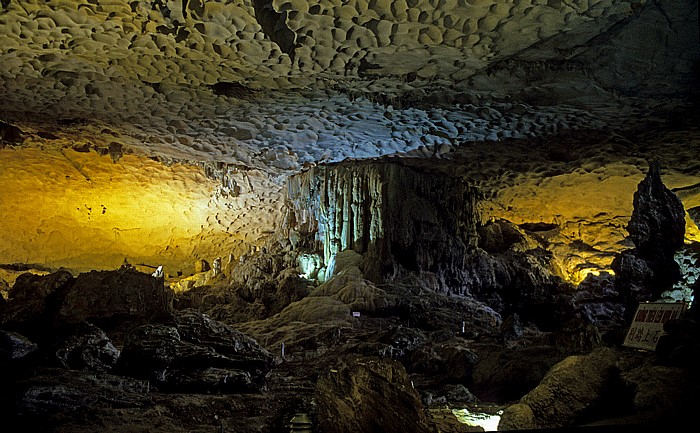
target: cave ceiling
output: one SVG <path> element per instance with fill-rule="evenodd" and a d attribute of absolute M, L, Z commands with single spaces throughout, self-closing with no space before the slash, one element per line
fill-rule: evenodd
<path fill-rule="evenodd" d="M 622 247 L 633 194 L 651 159 L 661 160 L 665 184 L 677 192 L 689 212 L 687 237 L 698 237 L 695 216 L 700 206 L 700 137 L 697 108 L 698 1 L 645 0 L 324 0 L 313 2 L 300 0 L 1 0 L 0 7 L 0 216 L 5 221 L 0 238 L 0 263 L 22 262 L 89 267 L 112 267 L 126 257 L 183 270 L 185 261 L 231 253 L 231 260 L 259 244 L 262 237 L 275 231 L 276 218 L 282 211 L 284 179 L 316 164 L 383 157 L 423 158 L 434 167 L 465 176 L 483 191 L 484 218 L 504 218 L 529 227 L 544 227 L 552 248 L 572 266 L 604 268 Z"/>

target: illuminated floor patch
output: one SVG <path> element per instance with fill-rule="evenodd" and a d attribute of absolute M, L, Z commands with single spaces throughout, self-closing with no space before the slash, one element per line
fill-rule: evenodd
<path fill-rule="evenodd" d="M 473 426 L 480 426 L 486 431 L 497 431 L 498 425 L 503 411 L 500 410 L 494 414 L 479 412 L 472 412 L 465 408 L 461 409 L 452 409 L 452 412 L 461 423 Z"/>

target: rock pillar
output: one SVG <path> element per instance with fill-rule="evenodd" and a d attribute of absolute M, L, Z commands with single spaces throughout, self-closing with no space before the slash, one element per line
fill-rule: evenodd
<path fill-rule="evenodd" d="M 463 276 L 465 255 L 470 248 L 476 246 L 477 234 L 476 190 L 459 177 L 430 171 L 418 165 L 405 162 L 354 161 L 332 165 L 318 166 L 290 178 L 287 189 L 287 205 L 286 232 L 294 247 L 318 251 L 327 270 L 326 274 L 332 273 L 336 253 L 351 249 L 364 256 L 362 268 L 367 278 L 387 282 L 406 272 L 431 273 L 436 276 L 441 287 L 459 285 Z"/>
<path fill-rule="evenodd" d="M 628 315 L 634 313 L 637 302 L 658 300 L 663 291 L 669 289 L 681 276 L 679 265 L 675 262 L 674 255 L 683 245 L 685 232 L 685 211 L 681 200 L 662 183 L 659 163 L 652 162 L 646 177 L 639 184 L 633 199 L 634 210 L 627 228 L 630 240 L 634 243 L 635 248 L 624 252 L 613 261 L 613 268 L 616 274 L 616 285 L 621 294 L 628 300 Z"/>

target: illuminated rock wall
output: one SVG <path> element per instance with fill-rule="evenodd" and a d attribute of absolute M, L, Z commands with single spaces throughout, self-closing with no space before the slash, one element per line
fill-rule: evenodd
<path fill-rule="evenodd" d="M 229 1 L 173 0 L 9 0 L 0 3 L 0 145 L 46 149 L 45 165 L 22 166 L 12 152 L 0 154 L 0 179 L 2 183 L 0 261 L 43 262 L 54 265 L 110 268 L 126 257 L 153 263 L 170 263 L 165 272 L 188 268 L 196 258 L 240 256 L 275 231 L 285 177 L 315 164 L 394 155 L 452 158 L 459 152 L 474 149 L 463 172 L 479 176 L 492 208 L 485 214 L 524 225 L 557 228 L 540 233 L 576 282 L 590 271 L 608 269 L 613 255 L 626 248 L 624 227 L 632 210 L 630 197 L 651 155 L 665 155 L 669 171 L 664 176 L 688 209 L 700 207 L 695 157 L 700 141 L 685 131 L 667 139 L 650 139 L 641 147 L 623 128 L 655 127 L 656 92 L 682 93 L 697 55 L 697 1 L 639 1 L 359 0 L 233 0 Z M 185 200 L 182 191 L 200 191 L 199 181 L 171 181 L 178 177 L 151 161 L 142 165 L 159 179 L 137 174 L 138 182 L 104 186 L 105 193 L 115 189 L 145 192 L 126 201 L 141 210 L 125 217 L 139 220 L 139 225 L 111 220 L 122 204 L 114 203 L 101 215 L 104 199 L 72 193 L 77 171 L 57 152 L 93 141 L 119 144 L 161 161 L 195 161 L 214 167 L 221 184 Z M 599 142 L 581 142 L 567 154 L 558 141 L 550 156 L 538 141 L 526 141 L 520 149 L 509 141 L 585 131 L 614 131 L 615 152 L 601 153 Z M 513 169 L 490 155 L 510 155 L 521 168 Z M 332 241 L 362 244 L 366 236 L 349 240 L 341 232 Z M 689 222 L 685 232 L 700 240 L 696 224 Z M 140 221 L 163 221 L 169 222 L 158 227 L 145 228 Z M 76 215 L 87 204 L 93 210 L 89 217 Z M 77 243 L 75 233 L 94 233 Z M 156 206 L 160 198 L 173 205 Z M 94 231 L 100 221 L 111 224 Z M 173 215 L 158 219 L 165 209 Z"/>
<path fill-rule="evenodd" d="M 380 162 L 358 162 L 315 167 L 290 179 L 287 190 L 288 222 L 289 238 L 296 247 L 322 251 L 323 261 L 332 273 L 336 253 L 350 249 L 365 255 L 365 261 L 361 265 L 366 275 L 373 279 L 390 280 L 407 271 L 436 274 L 442 289 L 463 285 L 461 272 L 468 249 L 477 245 L 476 191 L 461 178 L 448 176 L 436 171 L 430 171 L 409 165 L 384 161 Z"/>
<path fill-rule="evenodd" d="M 265 203 L 267 197 L 260 186 L 261 178 L 250 172 L 247 177 L 240 171 L 228 170 L 225 182 L 200 166 L 180 163 L 167 164 L 133 154 L 120 155 L 118 159 L 89 150 L 24 148 L 18 149 L 0 149 L 0 184 L 0 264 L 27 263 L 53 267 L 64 266 L 76 271 L 96 269 L 114 269 L 122 265 L 125 259 L 132 265 L 147 265 L 141 269 L 148 270 L 163 264 L 166 275 L 191 274 L 198 258 L 211 262 L 218 256 L 226 261 L 250 250 L 262 234 L 272 230 L 274 217 L 279 211 L 275 203 Z"/>

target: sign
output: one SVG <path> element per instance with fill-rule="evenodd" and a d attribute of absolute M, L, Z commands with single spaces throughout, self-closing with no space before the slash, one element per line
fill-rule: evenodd
<path fill-rule="evenodd" d="M 670 303 L 659 302 L 655 303 L 640 303 L 634 317 L 623 344 L 623 346 L 647 350 L 655 350 L 659 339 L 664 334 L 663 327 L 664 323 L 671 319 L 677 319 L 685 310 L 686 304 L 681 302 L 675 303 Z"/>
<path fill-rule="evenodd" d="M 361 313 L 357 311 L 353 311 L 352 314 L 353 317 L 360 317 L 361 314 L 359 314 Z"/>

